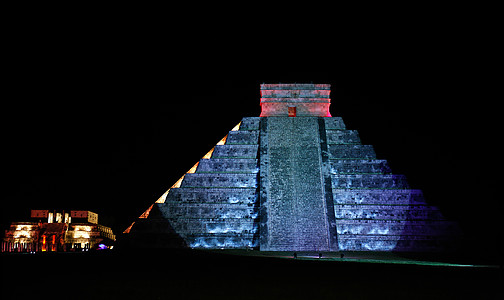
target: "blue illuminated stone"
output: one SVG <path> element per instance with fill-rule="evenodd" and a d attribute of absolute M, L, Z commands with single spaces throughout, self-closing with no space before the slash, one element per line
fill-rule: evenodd
<path fill-rule="evenodd" d="M 264 104 L 262 117 L 248 117 L 242 119 L 239 130 L 230 131 L 224 144 L 216 145 L 210 156 L 201 160 L 194 172 L 186 174 L 178 187 L 171 188 L 163 201 L 155 203 L 147 218 L 140 218 L 130 232 L 131 239 L 150 247 L 180 247 L 222 249 L 255 249 L 269 251 L 441 251 L 459 234 L 457 224 L 445 219 L 437 208 L 427 204 L 420 190 L 410 189 L 405 175 L 393 174 L 386 160 L 378 158 L 372 146 L 362 144 L 357 131 L 347 129 L 341 117 L 328 117 L 329 86 L 308 84 L 262 85 Z M 294 111 L 291 107 L 299 107 L 297 117 L 289 117 Z"/>

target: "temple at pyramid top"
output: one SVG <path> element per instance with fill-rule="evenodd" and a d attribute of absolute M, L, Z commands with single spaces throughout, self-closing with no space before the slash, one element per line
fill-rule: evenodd
<path fill-rule="evenodd" d="M 329 111 L 330 101 L 330 84 L 261 84 L 261 97 L 260 101 L 261 107 L 261 113 L 260 117 L 283 117 L 287 116 L 294 117 L 298 116 L 321 117 L 332 117 Z"/>

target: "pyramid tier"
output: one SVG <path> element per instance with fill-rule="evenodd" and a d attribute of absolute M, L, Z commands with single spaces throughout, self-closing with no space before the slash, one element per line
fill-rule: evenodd
<path fill-rule="evenodd" d="M 337 129 L 339 130 L 327 130 L 327 143 L 330 144 L 360 144 L 360 139 L 357 131 L 355 130 L 341 130 Z"/>
<path fill-rule="evenodd" d="M 333 117 L 329 118 L 324 118 L 323 120 L 326 131 L 333 130 L 345 130 L 346 128 L 346 126 L 342 118 L 340 117 Z"/>
<path fill-rule="evenodd" d="M 350 175 L 332 175 L 332 185 L 334 189 L 403 189 L 408 188 L 408 184 L 405 175 L 394 175 L 390 174 L 384 175 L 366 174 L 356 175 L 352 174 Z"/>
<path fill-rule="evenodd" d="M 258 149 L 258 145 L 230 145 L 226 144 L 224 145 L 217 145 L 214 150 L 212 154 L 212 158 L 256 158 Z"/>
<path fill-rule="evenodd" d="M 379 235 L 375 236 L 369 235 L 365 236 L 359 235 L 355 235 L 351 236 L 341 236 L 338 241 L 340 251 L 402 251 L 406 252 L 410 251 L 421 252 L 426 252 L 439 251 L 439 249 L 448 249 L 453 247 L 454 239 L 449 236 L 444 237 L 434 236 L 421 236 L 391 235 Z"/>
<path fill-rule="evenodd" d="M 335 212 L 336 220 L 347 219 L 378 220 L 425 220 L 436 219 L 438 220 L 443 218 L 438 209 L 432 206 L 426 205 L 364 205 L 360 204 L 356 205 L 347 204 L 345 205 L 337 204 L 335 207 Z"/>
<path fill-rule="evenodd" d="M 210 174 L 206 173 L 194 173 L 190 174 L 186 174 L 180 188 L 195 187 L 200 187 L 213 188 L 217 187 L 242 188 L 256 188 L 257 182 L 257 175 L 253 173 L 251 174 L 246 173 L 242 174 L 237 173 L 233 174 L 214 173 Z"/>
<path fill-rule="evenodd" d="M 370 145 L 349 145 L 329 144 L 328 147 L 329 155 L 329 159 L 375 159 L 376 155 L 372 146 Z"/>
<path fill-rule="evenodd" d="M 431 220 L 427 222 L 424 220 L 360 220 L 354 219 L 352 220 L 347 219 L 343 220 L 338 220 L 338 233 L 341 238 L 345 238 L 341 235 L 350 235 L 347 237 L 351 239 L 351 235 L 392 235 L 427 236 L 438 235 L 436 236 L 444 235 L 448 236 L 457 230 L 457 225 L 453 222 L 445 220 Z"/>
<path fill-rule="evenodd" d="M 255 145 L 258 143 L 258 139 L 259 135 L 258 131 L 250 131 L 241 130 L 237 131 L 233 131 L 229 132 L 228 137 L 227 135 L 226 145 Z"/>
<path fill-rule="evenodd" d="M 358 189 L 354 190 L 342 189 L 333 189 L 333 198 L 335 204 L 359 204 L 382 205 L 405 205 L 426 204 L 421 190 L 405 189 Z"/>
<path fill-rule="evenodd" d="M 258 163 L 257 159 L 204 159 L 200 160 L 196 173 L 258 173 L 257 163 Z"/>
<path fill-rule="evenodd" d="M 427 204 L 421 191 L 410 188 L 405 176 L 394 174 L 385 159 L 377 159 L 372 145 L 362 145 L 357 130 L 347 130 L 342 118 L 316 117 L 246 117 L 210 152 L 142 216 L 132 228 L 131 234 L 147 245 L 164 245 L 168 247 L 182 247 L 219 249 L 224 248 L 253 248 L 262 250 L 303 251 L 432 251 L 446 248 L 459 233 L 457 225 L 445 219 L 439 209 Z M 285 86 L 286 95 L 296 91 L 291 87 Z M 306 97 L 311 92 L 303 92 Z"/>
<path fill-rule="evenodd" d="M 255 189 L 233 188 L 175 188 L 176 189 L 171 189 L 165 201 L 165 203 L 173 202 L 174 205 L 184 205 L 187 203 L 219 203 L 244 204 L 242 203 L 251 204 L 258 202 L 256 191 Z"/>
<path fill-rule="evenodd" d="M 239 126 L 239 131 L 246 131 L 255 130 L 259 130 L 260 119 L 262 119 L 259 117 L 246 117 L 241 120 L 240 128 Z"/>
<path fill-rule="evenodd" d="M 330 173 L 334 175 L 343 174 L 390 174 L 391 170 L 386 160 L 372 159 L 367 160 L 361 159 L 346 159 L 342 160 L 330 160 L 331 168 Z"/>

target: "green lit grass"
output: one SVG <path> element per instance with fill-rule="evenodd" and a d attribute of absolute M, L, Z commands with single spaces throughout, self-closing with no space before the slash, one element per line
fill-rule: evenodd
<path fill-rule="evenodd" d="M 438 261 L 430 261 L 420 260 L 402 257 L 392 252 L 343 252 L 345 257 L 341 258 L 341 253 L 337 252 L 326 253 L 322 253 L 322 258 L 318 258 L 318 253 L 314 252 L 299 252 L 296 259 L 293 258 L 293 252 L 277 251 L 279 252 L 267 251 L 259 251 L 253 250 L 249 251 L 245 250 L 205 250 L 212 252 L 232 255 L 261 257 L 270 258 L 275 258 L 289 260 L 314 261 L 332 263 L 351 263 L 374 264 L 405 265 L 412 265 L 434 267 L 472 268 L 497 268 L 500 266 L 494 265 L 462 264 Z"/>

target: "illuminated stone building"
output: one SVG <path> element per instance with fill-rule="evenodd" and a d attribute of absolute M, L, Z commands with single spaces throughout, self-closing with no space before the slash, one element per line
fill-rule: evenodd
<path fill-rule="evenodd" d="M 330 101 L 330 84 L 261 84 L 261 117 L 244 117 L 240 123 L 152 205 L 125 231 L 128 243 L 137 247 L 182 247 L 219 249 L 236 248 L 272 251 L 440 251 L 451 245 L 458 232 L 457 225 L 443 217 L 438 209 L 425 202 L 422 191 L 410 188 L 404 175 L 393 174 L 386 160 L 378 158 L 372 146 L 362 144 L 357 131 L 347 129 L 341 117 L 332 117 L 329 111 Z"/>
<path fill-rule="evenodd" d="M 111 229 L 111 228 L 98 224 L 98 214 L 88 211 L 74 211 L 58 213 L 47 210 L 31 210 L 31 217 L 38 220 L 34 222 L 13 222 L 8 230 L 6 230 L 4 238 L 2 242 L 2 252 L 49 252 L 72 251 L 78 251 L 101 248 L 102 249 L 107 248 L 112 245 L 116 238 Z"/>

